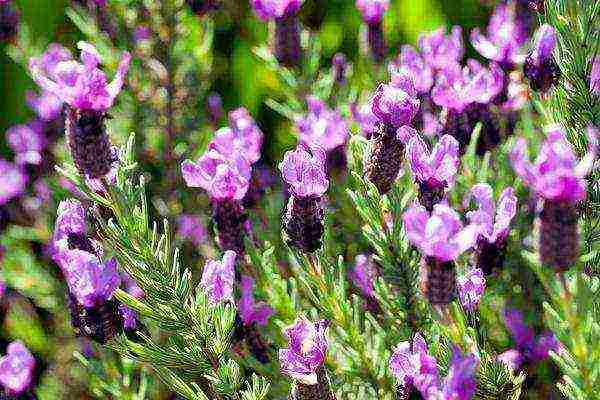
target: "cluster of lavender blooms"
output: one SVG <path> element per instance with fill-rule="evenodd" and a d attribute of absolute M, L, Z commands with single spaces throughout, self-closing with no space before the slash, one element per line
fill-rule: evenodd
<path fill-rule="evenodd" d="M 9 344 L 6 351 L 6 355 L 0 358 L 0 384 L 4 390 L 4 395 L 10 398 L 34 399 L 33 395 L 28 395 L 28 391 L 33 385 L 36 362 L 34 357 L 24 344 L 20 341 L 16 341 Z"/>

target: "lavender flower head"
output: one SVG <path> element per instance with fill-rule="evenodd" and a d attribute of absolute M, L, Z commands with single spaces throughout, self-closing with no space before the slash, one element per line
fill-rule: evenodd
<path fill-rule="evenodd" d="M 421 102 L 416 98 L 417 93 L 412 80 L 408 75 L 402 74 L 394 74 L 389 84 L 380 84 L 373 97 L 372 104 L 372 111 L 384 125 L 397 129 L 410 123 L 418 111 Z"/>
<path fill-rule="evenodd" d="M 462 305 L 465 310 L 473 312 L 478 309 L 481 299 L 485 291 L 486 281 L 482 270 L 478 268 L 473 268 L 464 275 L 457 278 L 458 297 Z"/>
<path fill-rule="evenodd" d="M 593 62 L 590 77 L 590 90 L 595 96 L 600 96 L 600 56 L 596 56 Z"/>
<path fill-rule="evenodd" d="M 434 82 L 434 70 L 418 52 L 415 48 L 409 45 L 403 45 L 399 57 L 387 67 L 391 74 L 403 73 L 409 75 L 413 80 L 415 88 L 420 95 L 427 94 L 430 90 Z"/>
<path fill-rule="evenodd" d="M 119 312 L 121 315 L 123 322 L 123 328 L 127 330 L 135 330 L 138 325 L 138 315 L 135 311 L 128 307 L 123 304 L 119 304 Z M 122 273 L 122 283 L 124 287 L 126 292 L 133 297 L 137 299 L 142 299 L 145 295 L 144 291 L 139 287 L 134 279 L 127 273 Z"/>
<path fill-rule="evenodd" d="M 312 323 L 304 317 L 299 317 L 292 326 L 285 329 L 284 334 L 288 338 L 289 348 L 279 350 L 279 359 L 282 373 L 283 373 L 304 384 L 309 385 L 316 385 L 318 382 L 318 370 L 323 367 L 325 360 L 328 347 L 327 330 L 329 322 L 325 320 L 318 321 L 317 323 Z"/>
<path fill-rule="evenodd" d="M 240 288 L 241 296 L 238 305 L 239 312 L 242 320 L 245 325 L 250 326 L 255 323 L 259 326 L 263 326 L 267 324 L 270 317 L 274 314 L 274 310 L 264 302 L 255 302 L 253 291 L 254 287 L 254 281 L 252 277 L 246 275 L 242 275 Z"/>
<path fill-rule="evenodd" d="M 251 4 L 256 15 L 264 21 L 285 18 L 296 14 L 299 10 L 304 0 L 251 0 Z"/>
<path fill-rule="evenodd" d="M 553 57 L 553 52 L 557 43 L 557 35 L 555 29 L 547 23 L 538 28 L 535 34 L 533 51 L 527 57 L 523 70 L 524 75 L 528 78 L 532 89 L 538 91 L 545 92 L 558 82 L 560 75 L 560 70 L 556 62 Z"/>
<path fill-rule="evenodd" d="M 376 25 L 381 24 L 383 17 L 385 13 L 389 8 L 390 4 L 390 0 L 356 0 L 356 7 L 360 12 L 365 23 L 369 25 Z"/>
<path fill-rule="evenodd" d="M 436 204 L 431 214 L 421 205 L 415 204 L 404 213 L 403 220 L 408 240 L 420 250 L 425 256 L 430 257 L 442 262 L 454 261 L 464 252 L 474 245 L 479 229 L 477 225 L 470 224 L 464 227 L 457 212 L 445 204 Z"/>
<path fill-rule="evenodd" d="M 28 124 L 15 126 L 7 130 L 6 135 L 6 139 L 9 146 L 15 154 L 15 163 L 22 165 L 26 164 L 39 165 L 42 161 L 42 152 L 46 145 L 46 141 L 43 130 L 45 126 L 39 121 L 33 121 Z"/>
<path fill-rule="evenodd" d="M 348 137 L 348 128 L 346 122 L 338 110 L 330 110 L 324 102 L 312 96 L 308 96 L 306 101 L 308 106 L 308 113 L 296 121 L 296 127 L 300 135 L 300 142 L 304 143 L 309 147 L 318 147 L 329 152 L 345 144 Z"/>
<path fill-rule="evenodd" d="M 241 200 L 247 192 L 251 175 L 250 167 L 247 161 L 239 154 L 233 153 L 226 156 L 214 149 L 209 149 L 196 163 L 186 159 L 181 165 L 182 175 L 188 187 L 198 187 L 202 188 L 208 192 L 212 199 L 219 200 Z"/>
<path fill-rule="evenodd" d="M 350 279 L 360 290 L 365 297 L 370 298 L 374 297 L 375 294 L 373 282 L 377 277 L 377 270 L 373 262 L 368 255 L 360 254 L 355 257 L 355 268 L 349 272 Z"/>
<path fill-rule="evenodd" d="M 284 181 L 288 184 L 293 195 L 299 197 L 322 196 L 327 191 L 329 184 L 325 170 L 325 153 L 319 148 L 309 148 L 305 145 L 299 144 L 296 150 L 287 152 L 279 166 Z"/>
<path fill-rule="evenodd" d="M 28 180 L 27 176 L 18 165 L 0 158 L 0 206 L 5 204 L 14 198 L 20 196 L 24 191 Z"/>
<path fill-rule="evenodd" d="M 235 271 L 236 253 L 233 251 L 226 251 L 223 255 L 221 261 L 213 260 L 209 260 L 205 265 L 202 275 L 200 285 L 206 294 L 210 303 L 214 305 L 228 301 L 233 302 L 233 288 L 235 277 Z"/>
<path fill-rule="evenodd" d="M 0 359 L 0 383 L 4 388 L 7 395 L 17 397 L 29 389 L 32 383 L 35 365 L 35 360 L 33 356 L 21 341 L 14 341 L 7 346 L 7 354 Z"/>
<path fill-rule="evenodd" d="M 101 63 L 101 58 L 95 47 L 86 42 L 79 42 L 77 46 L 81 51 L 81 63 L 74 60 L 61 60 L 49 72 L 43 58 L 32 58 L 28 64 L 34 80 L 42 89 L 54 94 L 71 107 L 81 111 L 106 111 L 111 107 L 116 97 L 121 90 L 132 57 L 128 52 L 124 52 L 113 81 L 109 83 L 105 74 L 98 67 Z"/>
<path fill-rule="evenodd" d="M 454 26 L 451 30 L 450 34 L 446 36 L 446 29 L 443 27 L 429 33 L 421 34 L 418 40 L 418 46 L 421 51 L 423 59 L 433 68 L 437 70 L 441 70 L 451 65 L 457 64 L 462 58 L 464 54 L 464 48 L 462 36 L 462 28 L 459 26 Z"/>
<path fill-rule="evenodd" d="M 490 20 L 487 30 L 487 37 L 482 33 L 479 28 L 475 28 L 471 33 L 471 41 L 473 46 L 481 55 L 490 60 L 495 61 L 502 65 L 505 69 L 509 70 L 520 64 L 524 61 L 525 55 L 520 51 L 529 38 L 527 28 L 517 14 L 514 4 L 510 3 L 500 3 L 497 6 Z"/>
<path fill-rule="evenodd" d="M 505 240 L 510 228 L 510 224 L 517 212 L 517 200 L 512 187 L 505 188 L 499 197 L 497 208 L 494 203 L 493 196 L 493 189 L 487 184 L 475 184 L 465 199 L 467 205 L 472 196 L 475 200 L 478 206 L 478 210 L 467 212 L 467 218 L 471 224 L 479 224 L 480 228 L 479 235 L 485 239 L 488 243 L 498 243 Z"/>
<path fill-rule="evenodd" d="M 229 113 L 229 117 L 230 127 L 218 129 L 208 147 L 209 150 L 215 150 L 221 154 L 225 155 L 233 153 L 242 158 L 249 164 L 256 162 L 260 157 L 260 153 L 264 135 L 246 109 L 242 107 L 235 110 Z"/>
<path fill-rule="evenodd" d="M 195 215 L 182 215 L 178 220 L 178 235 L 191 241 L 195 246 L 199 246 L 206 241 L 208 234 L 200 217 Z"/>
<path fill-rule="evenodd" d="M 576 203 L 586 198 L 586 183 L 585 176 L 591 171 L 597 152 L 597 139 L 591 128 L 588 132 L 589 140 L 588 154 L 578 163 L 577 157 L 567 140 L 563 129 L 559 124 L 549 127 L 547 136 L 534 163 L 529 162 L 527 143 L 525 139 L 519 138 L 516 142 L 510 154 L 510 158 L 515 171 L 524 182 L 542 198 L 557 202 Z"/>

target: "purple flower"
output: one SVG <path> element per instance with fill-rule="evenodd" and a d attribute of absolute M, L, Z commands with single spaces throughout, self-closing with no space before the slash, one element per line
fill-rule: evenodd
<path fill-rule="evenodd" d="M 23 172 L 19 166 L 1 158 L 0 159 L 0 205 L 4 205 L 12 199 L 19 196 L 24 192 L 28 179 L 27 175 Z"/>
<path fill-rule="evenodd" d="M 17 397 L 28 389 L 32 383 L 35 364 L 35 360 L 33 356 L 21 341 L 14 341 L 7 346 L 7 353 L 4 357 L 0 358 L 0 382 L 8 395 Z"/>
<path fill-rule="evenodd" d="M 42 152 L 46 144 L 46 140 L 44 136 L 44 124 L 40 121 L 33 121 L 25 125 L 17 125 L 7 130 L 6 135 L 6 139 L 9 146 L 15 154 L 15 162 L 20 165 L 28 164 L 39 165 L 42 161 Z"/>
<path fill-rule="evenodd" d="M 34 110 L 38 117 L 44 121 L 52 121 L 58 118 L 61 114 L 63 107 L 63 103 L 59 97 L 48 91 L 42 91 L 41 95 L 37 96 L 34 91 L 26 91 L 26 99 L 28 106 Z"/>
<path fill-rule="evenodd" d="M 188 187 L 200 187 L 207 191 L 212 198 L 218 200 L 241 200 L 247 192 L 251 175 L 250 167 L 247 161 L 239 154 L 231 152 L 226 156 L 214 149 L 210 149 L 195 163 L 190 160 L 185 160 L 181 165 L 182 175 Z"/>
<path fill-rule="evenodd" d="M 412 172 L 417 182 L 432 187 L 441 187 L 450 188 L 453 184 L 460 163 L 459 152 L 459 144 L 451 135 L 443 135 L 434 147 L 431 153 L 426 144 L 419 135 L 414 135 L 408 142 L 406 149 L 406 157 L 409 161 Z"/>
<path fill-rule="evenodd" d="M 434 73 L 433 69 L 417 51 L 415 48 L 409 45 L 405 45 L 401 47 L 401 52 L 397 60 L 391 63 L 388 68 L 391 74 L 402 73 L 409 75 L 412 79 L 416 89 L 419 94 L 425 94 L 429 92 L 434 82 Z"/>
<path fill-rule="evenodd" d="M 239 108 L 229 114 L 230 127 L 221 128 L 215 134 L 208 147 L 209 150 L 215 150 L 221 154 L 225 155 L 233 153 L 242 158 L 249 164 L 256 162 L 260 158 L 260 154 L 263 138 L 263 134 L 245 108 Z"/>
<path fill-rule="evenodd" d="M 547 24 L 543 24 L 537 30 L 534 37 L 534 45 L 531 57 L 535 65 L 540 66 L 547 60 L 552 58 L 552 55 L 557 43 L 557 35 L 555 29 L 551 26 Z"/>
<path fill-rule="evenodd" d="M 364 296 L 368 298 L 375 295 L 373 283 L 377 276 L 377 270 L 373 262 L 370 257 L 363 254 L 358 254 L 355 259 L 355 268 L 349 272 L 350 278 L 353 282 L 361 291 Z"/>
<path fill-rule="evenodd" d="M 451 31 L 450 35 L 446 36 L 446 30 L 443 26 L 432 32 L 421 34 L 418 40 L 418 47 L 420 48 L 423 59 L 432 67 L 439 70 L 458 63 L 463 58 L 464 50 L 462 35 L 462 28 L 459 26 L 454 26 Z"/>
<path fill-rule="evenodd" d="M 480 28 L 475 28 L 471 33 L 471 41 L 474 48 L 483 56 L 490 60 L 495 61 L 506 67 L 511 68 L 516 64 L 521 64 L 524 60 L 525 56 L 521 51 L 522 46 L 527 42 L 528 38 L 527 28 L 518 17 L 515 8 L 513 4 L 500 3 L 496 8 L 490 20 L 487 30 L 487 37 L 481 33 Z"/>
<path fill-rule="evenodd" d="M 458 277 L 457 281 L 458 293 L 460 301 L 464 309 L 472 312 L 476 311 L 479 306 L 480 301 L 484 293 L 486 285 L 486 280 L 482 270 L 478 268 L 474 268 L 467 272 L 465 275 Z"/>
<path fill-rule="evenodd" d="M 540 196 L 551 201 L 574 203 L 585 199 L 587 187 L 585 177 L 591 170 L 596 156 L 597 146 L 597 139 L 591 128 L 588 132 L 589 140 L 588 153 L 580 162 L 566 139 L 563 128 L 559 125 L 554 125 L 549 128 L 547 137 L 541 148 L 534 165 L 530 162 L 527 153 L 527 141 L 520 137 L 516 142 L 510 154 L 512 165 L 519 177 Z"/>
<path fill-rule="evenodd" d="M 254 281 L 252 277 L 246 275 L 242 275 L 240 288 L 241 296 L 238 305 L 239 312 L 243 322 L 247 327 L 255 323 L 259 326 L 267 325 L 269 317 L 274 314 L 274 310 L 264 302 L 255 302 L 253 291 Z"/>
<path fill-rule="evenodd" d="M 135 28 L 133 34 L 133 40 L 136 44 L 143 41 L 147 41 L 151 39 L 152 37 L 153 32 L 152 31 L 149 27 L 144 25 L 140 25 Z"/>
<path fill-rule="evenodd" d="M 348 128 L 346 122 L 338 110 L 332 110 L 328 108 L 324 102 L 312 96 L 307 97 L 308 113 L 296 121 L 296 127 L 299 132 L 299 138 L 300 142 L 304 143 L 309 147 L 318 147 L 329 152 L 346 143 L 348 136 Z"/>
<path fill-rule="evenodd" d="M 470 223 L 480 225 L 480 230 L 479 234 L 489 243 L 497 243 L 503 241 L 508 234 L 511 221 L 515 216 L 517 212 L 517 204 L 518 200 L 514 194 L 514 189 L 511 187 L 504 189 L 499 198 L 497 208 L 493 199 L 493 189 L 487 184 L 475 184 L 465 199 L 465 203 L 467 206 L 472 196 L 475 200 L 478 206 L 478 210 L 468 212 L 467 217 Z"/>
<path fill-rule="evenodd" d="M 394 74 L 389 84 L 380 84 L 373 97 L 372 104 L 372 110 L 382 123 L 396 129 L 409 124 L 417 113 L 421 102 L 417 99 L 417 93 L 412 80 L 408 75 L 402 74 Z"/>
<path fill-rule="evenodd" d="M 84 208 L 79 201 L 72 199 L 60 201 L 57 211 L 57 218 L 55 222 L 55 228 L 53 238 L 53 246 L 59 251 L 68 249 L 68 238 L 69 234 L 85 235 L 87 227 Z"/>
<path fill-rule="evenodd" d="M 182 215 L 178 220 L 178 235 L 182 237 L 191 241 L 195 246 L 199 246 L 206 241 L 208 235 L 203 223 L 200 217 L 195 215 Z"/>
<path fill-rule="evenodd" d="M 450 366 L 448 374 L 443 383 L 442 398 L 449 400 L 468 400 L 472 398 L 475 393 L 477 386 L 476 375 L 476 371 L 479 361 L 476 355 L 472 354 L 463 356 L 458 348 L 454 347 L 452 350 L 452 356 L 450 362 Z"/>
<path fill-rule="evenodd" d="M 356 7 L 360 12 L 365 23 L 371 25 L 377 25 L 381 23 L 383 18 L 384 13 L 389 9 L 390 4 L 390 0 L 356 0 Z"/>
<path fill-rule="evenodd" d="M 222 100 L 221 96 L 217 93 L 211 93 L 207 99 L 207 109 L 209 117 L 211 123 L 215 124 L 222 118 L 223 114 L 223 107 Z"/>
<path fill-rule="evenodd" d="M 346 81 L 346 76 L 349 65 L 345 55 L 342 53 L 336 53 L 332 59 L 332 72 L 335 83 L 342 84 Z"/>
<path fill-rule="evenodd" d="M 283 373 L 304 384 L 309 385 L 313 385 L 317 384 L 317 372 L 324 364 L 328 347 L 327 330 L 329 322 L 325 320 L 321 320 L 314 324 L 304 317 L 299 317 L 292 326 L 285 329 L 284 334 L 288 338 L 289 348 L 279 350 L 279 359 L 282 373 Z"/>
<path fill-rule="evenodd" d="M 438 369 L 436 359 L 429 354 L 427 345 L 423 337 L 417 332 L 413 337 L 412 342 L 405 341 L 398 344 L 390 358 L 389 367 L 391 372 L 401 385 L 408 388 L 414 387 L 421 392 L 426 392 L 430 387 L 438 384 Z"/>
<path fill-rule="evenodd" d="M 557 36 L 554 28 L 547 24 L 543 24 L 537 31 L 535 35 L 534 46 L 532 51 L 527 57 L 523 69 L 523 75 L 528 78 L 531 88 L 536 91 L 545 92 L 549 90 L 553 85 L 557 84 L 560 77 L 560 69 L 556 63 L 552 54 L 556 46 L 557 40 Z"/>
<path fill-rule="evenodd" d="M 304 0 L 250 0 L 252 6 L 256 15 L 264 21 L 284 18 L 292 16 L 298 12 Z"/>
<path fill-rule="evenodd" d="M 600 56 L 596 56 L 593 62 L 590 77 L 590 91 L 597 96 L 600 96 Z"/>
<path fill-rule="evenodd" d="M 229 301 L 233 302 L 233 288 L 235 276 L 235 271 L 236 253 L 233 251 L 226 251 L 223 256 L 221 261 L 209 260 L 205 265 L 200 284 L 207 296 L 210 303 L 215 305 L 221 302 Z"/>
<path fill-rule="evenodd" d="M 464 227 L 457 212 L 445 204 L 436 204 L 431 215 L 423 206 L 415 204 L 404 213 L 403 220 L 408 240 L 427 256 L 443 262 L 456 260 L 462 253 L 474 245 L 479 231 L 479 226 L 471 224 Z"/>
<path fill-rule="evenodd" d="M 287 152 L 279 166 L 282 176 L 285 181 L 290 187 L 291 192 L 296 196 L 300 197 L 321 196 L 327 191 L 329 184 L 325 170 L 325 153 L 320 148 L 309 148 L 303 144 L 299 144 L 296 150 Z"/>
<path fill-rule="evenodd" d="M 497 356 L 497 360 L 505 365 L 509 370 L 515 371 L 519 369 L 523 362 L 523 357 L 520 351 L 513 349 L 511 349 L 504 352 Z"/>
<path fill-rule="evenodd" d="M 376 133 L 379 121 L 378 117 L 373 113 L 372 108 L 372 103 L 368 102 L 361 105 L 355 103 L 351 105 L 352 116 L 354 120 L 359 126 L 365 136 L 369 138 Z"/>
<path fill-rule="evenodd" d="M 81 63 L 74 60 L 66 60 L 58 62 L 50 72 L 42 57 L 30 59 L 29 65 L 33 80 L 44 90 L 52 93 L 73 108 L 83 111 L 105 111 L 110 108 L 124 83 L 124 79 L 129 67 L 131 57 L 128 52 L 124 52 L 115 77 L 113 81 L 109 84 L 105 74 L 98 67 L 101 63 L 101 58 L 95 47 L 86 42 L 79 42 L 78 47 L 81 51 Z"/>

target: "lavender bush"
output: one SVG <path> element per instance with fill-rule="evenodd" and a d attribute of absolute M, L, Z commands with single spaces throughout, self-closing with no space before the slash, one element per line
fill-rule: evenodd
<path fill-rule="evenodd" d="M 0 41 L 7 55 L 30 75 L 38 89 L 24 95 L 34 119 L 8 128 L 0 165 L 0 244 L 3 339 L 0 343 L 0 399 L 46 399 L 331 400 L 338 399 L 433 400 L 600 399 L 600 184 L 597 158 L 600 120 L 600 1 L 484 1 L 490 17 L 487 27 L 436 26 L 407 41 L 395 34 L 400 1 L 352 0 L 343 9 L 357 21 L 350 41 L 358 53 L 328 41 L 327 18 L 320 21 L 315 1 L 286 0 L 218 1 L 72 1 L 65 11 L 79 38 L 41 45 L 21 13 L 24 1 L 0 0 Z M 221 54 L 223 28 L 236 30 L 231 40 L 253 37 L 251 74 L 237 74 L 240 96 L 215 92 L 223 64 L 237 56 Z M 260 93 L 256 81 L 265 80 L 267 89 Z M 269 32 L 256 40 L 254 31 Z"/>

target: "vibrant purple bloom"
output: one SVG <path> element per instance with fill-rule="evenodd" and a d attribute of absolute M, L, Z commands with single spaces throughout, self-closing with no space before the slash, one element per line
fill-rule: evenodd
<path fill-rule="evenodd" d="M 299 139 L 301 143 L 305 143 L 309 147 L 318 147 L 329 152 L 345 144 L 348 138 L 348 127 L 346 122 L 338 110 L 330 110 L 324 102 L 312 96 L 307 97 L 308 113 L 296 121 L 296 127 L 299 132 Z"/>
<path fill-rule="evenodd" d="M 435 69 L 440 70 L 452 65 L 456 64 L 463 58 L 464 50 L 462 35 L 462 28 L 459 26 L 453 26 L 450 35 L 446 35 L 446 29 L 443 27 L 429 33 L 421 34 L 418 40 L 418 46 L 421 51 L 422 57 L 429 65 Z"/>
<path fill-rule="evenodd" d="M 498 205 L 496 209 L 493 199 L 493 189 L 487 184 L 475 184 L 465 199 L 467 204 L 472 195 L 478 205 L 478 210 L 466 213 L 468 220 L 473 224 L 479 224 L 481 228 L 480 235 L 484 237 L 490 244 L 504 240 L 508 234 L 510 224 L 517 211 L 517 204 L 518 200 L 514 194 L 514 189 L 511 187 L 506 188 L 501 194 L 498 200 Z"/>
<path fill-rule="evenodd" d="M 479 307 L 480 300 L 484 293 L 486 285 L 486 280 L 482 270 L 478 268 L 474 268 L 467 272 L 465 275 L 458 277 L 457 282 L 458 292 L 458 296 L 464 309 L 473 312 Z"/>
<path fill-rule="evenodd" d="M 274 314 L 274 310 L 264 302 L 255 302 L 253 291 L 254 285 L 254 281 L 252 277 L 246 275 L 242 275 L 240 288 L 241 296 L 238 305 L 239 312 L 243 322 L 247 327 L 255 323 L 259 326 L 263 326 L 267 324 L 270 316 Z"/>
<path fill-rule="evenodd" d="M 205 265 L 200 284 L 207 296 L 210 303 L 215 305 L 221 302 L 229 301 L 233 302 L 233 288 L 235 277 L 235 271 L 236 253 L 233 251 L 226 251 L 223 256 L 221 261 L 209 260 Z"/>
<path fill-rule="evenodd" d="M 389 366 L 391 372 L 402 386 L 410 388 L 413 387 L 422 392 L 426 391 L 430 387 L 437 384 L 439 379 L 436 359 L 429 354 L 427 345 L 423 337 L 418 332 L 413 336 L 412 343 L 407 341 L 399 343 L 395 349 L 390 359 Z"/>
<path fill-rule="evenodd" d="M 590 91 L 597 96 L 600 96 L 600 56 L 596 56 L 593 62 L 590 77 Z"/>
<path fill-rule="evenodd" d="M 523 70 L 524 76 L 528 78 L 531 88 L 536 91 L 545 92 L 558 82 L 560 75 L 560 69 L 554 59 L 552 54 L 556 46 L 557 40 L 557 34 L 553 27 L 547 24 L 543 24 L 537 31 L 535 35 L 534 46 L 532 52 L 527 56 Z"/>
<path fill-rule="evenodd" d="M 263 138 L 263 134 L 245 108 L 239 108 L 229 114 L 230 127 L 221 128 L 215 134 L 208 147 L 209 150 L 215 150 L 221 154 L 226 155 L 233 153 L 242 158 L 249 164 L 256 162 L 260 158 L 260 154 Z"/>
<path fill-rule="evenodd" d="M 264 21 L 285 18 L 296 14 L 299 10 L 304 0 L 250 0 L 251 4 L 256 15 Z"/>
<path fill-rule="evenodd" d="M 218 200 L 241 200 L 247 192 L 251 175 L 250 167 L 246 159 L 236 153 L 231 153 L 226 156 L 214 149 L 210 149 L 195 163 L 190 160 L 185 160 L 181 165 L 182 174 L 184 179 L 189 187 L 200 187 L 207 191 L 212 198 Z"/>
<path fill-rule="evenodd" d="M 54 246 L 60 250 L 64 250 L 68 248 L 68 234 L 74 234 L 85 235 L 87 227 L 84 208 L 79 201 L 72 199 L 68 200 L 60 201 L 57 211 L 57 218 L 55 222 L 55 229 L 53 239 Z"/>
<path fill-rule="evenodd" d="M 597 139 L 591 128 L 589 132 L 589 146 L 587 155 L 579 162 L 576 155 L 567 141 L 563 128 L 559 125 L 554 125 L 549 128 L 547 137 L 541 148 L 534 165 L 530 162 L 527 153 L 527 141 L 520 137 L 516 142 L 510 154 L 512 165 L 519 177 L 540 196 L 545 199 L 558 202 L 576 203 L 586 198 L 586 182 L 585 177 L 592 169 L 597 150 Z"/>
<path fill-rule="evenodd" d="M 101 63 L 100 55 L 94 46 L 86 42 L 79 42 L 78 47 L 81 51 L 81 63 L 74 60 L 59 61 L 50 72 L 47 68 L 42 58 L 31 58 L 29 65 L 34 81 L 44 90 L 52 93 L 73 108 L 83 111 L 105 111 L 110 108 L 124 83 L 125 76 L 129 68 L 131 57 L 128 52 L 124 52 L 115 77 L 113 81 L 109 84 L 105 74 L 98 67 Z"/>
<path fill-rule="evenodd" d="M 37 96 L 34 91 L 26 91 L 26 100 L 29 107 L 32 108 L 39 118 L 44 121 L 52 121 L 58 118 L 61 114 L 63 107 L 63 103 L 60 98 L 48 91 L 42 91 L 41 95 Z"/>
<path fill-rule="evenodd" d="M 456 260 L 460 255 L 474 245 L 480 228 L 473 224 L 463 227 L 459 214 L 446 204 L 436 204 L 431 215 L 423 206 L 415 204 L 404 213 L 403 220 L 408 240 L 427 256 L 443 262 Z"/>
<path fill-rule="evenodd" d="M 380 121 L 386 125 L 397 129 L 410 123 L 419 110 L 420 102 L 417 97 L 417 93 L 411 78 L 404 74 L 397 74 L 392 76 L 392 81 L 388 84 L 380 84 L 373 97 L 372 104 L 372 111 L 378 117 Z"/>
<path fill-rule="evenodd" d="M 35 358 L 21 341 L 14 341 L 7 346 L 7 354 L 0 359 L 0 383 L 4 388 L 8 395 L 17 397 L 24 392 L 29 389 L 33 379 L 35 364 Z"/>
<path fill-rule="evenodd" d="M 354 284 L 359 288 L 365 297 L 372 297 L 375 295 L 373 282 L 377 277 L 377 270 L 374 263 L 368 255 L 360 254 L 355 257 L 355 268 L 349 272 L 349 275 Z"/>
<path fill-rule="evenodd" d="M 531 57 L 536 65 L 540 65 L 552 57 L 552 55 L 557 43 L 557 35 L 555 29 L 551 26 L 547 24 L 544 24 L 539 27 L 534 36 L 534 46 Z"/>
<path fill-rule="evenodd" d="M 195 215 L 182 215 L 178 220 L 178 235 L 191 241 L 195 246 L 199 246 L 206 241 L 208 234 L 200 217 Z"/>
<path fill-rule="evenodd" d="M 477 387 L 476 372 L 479 362 L 477 356 L 473 354 L 463 356 L 458 348 L 454 347 L 452 350 L 452 357 L 450 361 L 450 366 L 448 374 L 443 383 L 442 398 L 448 400 L 468 400 L 472 398 L 475 393 Z"/>
<path fill-rule="evenodd" d="M 459 152 L 459 144 L 452 136 L 446 135 L 442 136 L 430 152 L 426 144 L 419 135 L 414 135 L 408 142 L 406 149 L 406 156 L 416 181 L 431 187 L 441 187 L 450 188 L 453 184 L 460 163 Z"/>
<path fill-rule="evenodd" d="M 379 118 L 373 113 L 372 108 L 372 102 L 368 102 L 361 105 L 355 104 L 357 103 L 351 105 L 352 116 L 354 120 L 359 126 L 365 136 L 369 138 L 377 132 L 378 122 L 379 124 Z"/>
<path fill-rule="evenodd" d="M 356 0 L 356 7 L 360 12 L 365 23 L 369 25 L 377 25 L 381 23 L 385 13 L 389 8 L 390 4 L 390 0 Z"/>
<path fill-rule="evenodd" d="M 433 69 L 417 51 L 415 48 L 409 45 L 405 45 L 401 47 L 401 52 L 397 60 L 391 63 L 388 68 L 391 74 L 403 73 L 409 75 L 412 79 L 416 89 L 419 94 L 425 94 L 429 92 L 434 82 L 434 73 Z"/>
<path fill-rule="evenodd" d="M 27 175 L 23 172 L 19 166 L 4 159 L 0 158 L 0 205 L 4 205 L 12 199 L 19 196 L 24 192 L 28 179 Z"/>
<path fill-rule="evenodd" d="M 520 351 L 513 349 L 511 349 L 504 352 L 497 356 L 497 360 L 505 365 L 509 370 L 515 371 L 519 369 L 523 362 L 523 357 Z"/>
<path fill-rule="evenodd" d="M 528 39 L 528 33 L 527 28 L 518 17 L 513 3 L 500 3 L 496 8 L 490 20 L 487 30 L 487 37 L 481 33 L 480 29 L 476 28 L 471 32 L 471 41 L 474 48 L 483 56 L 490 60 L 495 61 L 510 69 L 524 61 L 525 56 L 521 51 L 521 49 Z"/>
<path fill-rule="evenodd" d="M 315 196 L 320 197 L 327 191 L 329 184 L 325 170 L 325 153 L 319 148 L 309 148 L 302 144 L 299 144 L 296 150 L 287 152 L 279 166 L 282 176 L 286 183 L 290 185 L 290 189 L 294 196 L 303 197 Z"/>
<path fill-rule="evenodd" d="M 6 139 L 9 146 L 15 154 L 15 163 L 22 165 L 26 164 L 39 165 L 42 161 L 42 152 L 46 145 L 46 140 L 44 136 L 44 124 L 40 121 L 33 121 L 25 125 L 17 125 L 7 130 L 6 135 Z"/>
<path fill-rule="evenodd" d="M 327 330 L 329 322 L 325 320 L 318 321 L 317 323 L 312 323 L 304 317 L 299 317 L 292 326 L 285 329 L 284 334 L 288 338 L 289 348 L 279 350 L 279 359 L 282 373 L 283 373 L 304 384 L 309 385 L 314 385 L 318 383 L 317 372 L 324 364 L 328 347 Z"/>

